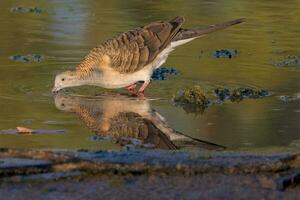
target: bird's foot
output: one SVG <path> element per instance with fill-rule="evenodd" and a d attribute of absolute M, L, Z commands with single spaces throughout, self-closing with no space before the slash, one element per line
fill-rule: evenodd
<path fill-rule="evenodd" d="M 140 93 L 144 94 L 144 92 L 146 88 L 150 83 L 150 80 L 146 80 L 148 81 L 145 81 L 141 87 L 139 88 L 138 93 Z"/>
<path fill-rule="evenodd" d="M 136 88 L 136 84 L 133 84 L 127 87 L 128 94 L 129 93 L 131 93 L 129 94 L 134 93 L 134 89 Z"/>
<path fill-rule="evenodd" d="M 147 82 L 146 80 L 140 88 L 139 88 L 137 92 L 134 92 L 135 87 L 136 89 L 136 84 L 133 84 L 127 87 L 127 90 L 130 95 L 130 96 L 134 97 L 145 98 L 144 92 L 146 87 L 149 85 L 150 81 L 151 80 L 147 80 Z"/>

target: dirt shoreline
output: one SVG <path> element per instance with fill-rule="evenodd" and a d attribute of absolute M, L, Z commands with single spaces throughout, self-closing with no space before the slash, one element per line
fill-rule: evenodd
<path fill-rule="evenodd" d="M 177 199 L 213 199 L 236 198 L 241 199 L 246 198 L 283 199 L 297 199 L 300 194 L 300 187 L 296 184 L 300 184 L 300 153 L 295 152 L 275 153 L 223 152 L 206 151 L 188 152 L 177 151 L 173 152 L 167 151 L 140 150 L 120 151 L 88 151 L 84 150 L 74 151 L 65 151 L 0 149 L 0 175 L 1 181 L 0 194 L 8 199 L 75 199 L 100 199 L 104 198 L 113 199 L 126 199 L 139 198 L 147 199 L 168 198 Z"/>

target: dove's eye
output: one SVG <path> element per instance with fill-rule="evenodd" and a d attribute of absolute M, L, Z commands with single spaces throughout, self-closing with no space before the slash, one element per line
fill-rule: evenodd
<path fill-rule="evenodd" d="M 64 81 L 65 79 L 66 78 L 62 78 L 61 81 Z"/>

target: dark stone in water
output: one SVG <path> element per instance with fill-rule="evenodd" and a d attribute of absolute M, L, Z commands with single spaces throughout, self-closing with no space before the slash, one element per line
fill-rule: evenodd
<path fill-rule="evenodd" d="M 167 77 L 171 75 L 177 75 L 180 73 L 175 69 L 173 68 L 161 67 L 157 69 L 153 72 L 153 73 L 151 77 L 152 80 L 166 80 Z"/>
<path fill-rule="evenodd" d="M 258 89 L 258 90 L 250 88 L 244 88 L 240 87 L 242 88 L 237 88 L 231 91 L 229 89 L 225 88 L 218 88 L 214 90 L 215 95 L 218 97 L 218 102 L 223 101 L 227 99 L 229 99 L 232 101 L 240 101 L 244 99 L 245 98 L 250 98 L 254 99 L 261 98 L 265 97 L 270 96 L 270 92 L 266 90 L 262 89 Z"/>
<path fill-rule="evenodd" d="M 32 54 L 28 55 L 15 55 L 10 57 L 10 59 L 14 61 L 26 63 L 29 62 L 39 62 L 43 61 L 45 57 L 42 55 L 35 54 Z"/>
<path fill-rule="evenodd" d="M 218 58 L 228 58 L 230 59 L 237 56 L 238 52 L 236 49 L 232 50 L 222 49 L 220 50 L 215 50 L 213 53 L 213 57 Z"/>
<path fill-rule="evenodd" d="M 15 7 L 11 9 L 11 12 L 18 13 L 29 13 L 40 14 L 44 11 L 40 8 L 36 7 L 27 7 L 29 8 L 25 7 Z"/>
<path fill-rule="evenodd" d="M 112 140 L 112 138 L 110 137 L 104 137 L 96 135 L 95 135 L 91 137 L 90 140 L 96 142 L 111 142 Z"/>
<path fill-rule="evenodd" d="M 230 90 L 226 88 L 216 88 L 214 91 L 214 92 L 219 99 L 219 100 L 223 101 L 229 98 L 230 96 Z"/>
<path fill-rule="evenodd" d="M 300 57 L 298 56 L 289 56 L 285 59 L 280 61 L 273 61 L 272 64 L 277 67 L 299 67 L 300 65 Z"/>
<path fill-rule="evenodd" d="M 237 102 L 241 101 L 245 98 L 256 99 L 266 97 L 272 95 L 269 91 L 262 89 L 243 88 L 243 87 L 238 88 L 231 90 L 227 88 L 218 88 L 214 89 L 214 93 L 217 99 L 210 100 L 199 86 L 194 86 L 183 90 L 179 91 L 177 95 L 173 100 L 176 106 L 179 105 L 188 113 L 202 114 L 206 108 L 212 105 L 221 104 L 226 100 L 230 99 L 233 102 Z"/>
<path fill-rule="evenodd" d="M 251 88 L 238 88 L 233 90 L 230 96 L 230 100 L 233 101 L 240 101 L 244 98 L 250 98 L 255 99 L 264 97 L 269 96 L 270 96 L 270 92 L 267 91 L 263 89 L 256 90 Z"/>

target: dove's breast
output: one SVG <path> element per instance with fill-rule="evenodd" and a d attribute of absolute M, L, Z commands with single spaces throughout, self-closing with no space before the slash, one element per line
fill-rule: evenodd
<path fill-rule="evenodd" d="M 99 76 L 101 77 L 96 77 L 93 85 L 95 85 L 110 89 L 122 88 L 127 87 L 131 85 L 140 81 L 143 81 L 150 80 L 153 70 L 152 66 L 150 65 L 149 65 L 138 71 L 133 73 L 124 74 L 112 69 L 107 71 L 105 71 Z"/>

